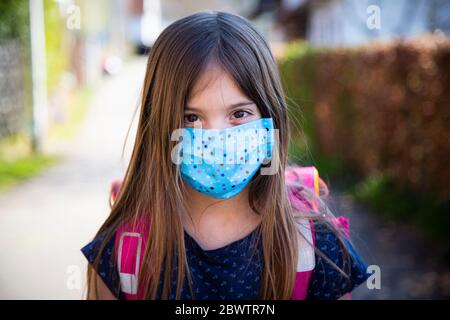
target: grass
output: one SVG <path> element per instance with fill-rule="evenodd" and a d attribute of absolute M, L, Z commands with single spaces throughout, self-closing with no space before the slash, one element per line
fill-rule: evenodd
<path fill-rule="evenodd" d="M 400 189 L 396 188 L 388 178 L 380 174 L 376 174 L 367 178 L 355 186 L 352 191 L 355 198 L 367 204 L 373 208 L 381 215 L 387 218 L 402 221 L 411 222 L 419 226 L 427 233 L 439 242 L 446 251 L 446 256 L 450 257 L 450 235 L 448 231 L 448 226 L 450 226 L 450 199 L 439 199 L 431 194 L 417 191 Z"/>
<path fill-rule="evenodd" d="M 41 172 L 46 168 L 54 164 L 58 161 L 58 157 L 54 155 L 32 154 L 17 159 L 11 160 L 0 159 L 0 191 L 5 191 L 15 185 L 30 178 L 35 176 Z"/>
<path fill-rule="evenodd" d="M 24 181 L 36 176 L 46 169 L 56 164 L 60 160 L 59 156 L 52 154 L 45 154 L 33 152 L 31 148 L 30 138 L 26 134 L 22 133 L 0 140 L 0 192 L 4 192 L 16 185 Z M 64 123 L 52 125 L 49 129 L 47 138 L 50 143 L 57 142 L 63 142 L 74 136 L 87 113 L 90 100 L 96 86 L 94 86 L 84 88 L 73 94 L 71 101 L 68 107 L 68 114 L 67 119 Z"/>

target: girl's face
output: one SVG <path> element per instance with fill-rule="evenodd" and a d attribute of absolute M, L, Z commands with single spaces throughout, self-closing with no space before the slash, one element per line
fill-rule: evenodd
<path fill-rule="evenodd" d="M 257 105 L 247 97 L 239 88 L 231 76 L 216 65 L 210 65 L 206 69 L 195 83 L 190 96 L 185 107 L 184 116 L 184 127 L 200 127 L 204 129 L 224 129 L 262 118 Z"/>

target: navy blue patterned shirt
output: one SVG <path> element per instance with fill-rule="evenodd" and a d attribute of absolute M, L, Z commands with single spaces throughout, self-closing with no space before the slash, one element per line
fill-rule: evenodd
<path fill-rule="evenodd" d="M 212 250 L 203 250 L 195 240 L 186 232 L 184 233 L 186 245 L 186 252 L 192 279 L 193 298 L 188 287 L 186 276 L 181 295 L 182 300 L 196 299 L 203 300 L 228 300 L 232 299 L 245 300 L 258 300 L 263 265 L 262 250 L 258 227 L 248 235 L 223 247 Z M 349 242 L 345 242 L 345 248 L 341 248 L 338 240 L 332 231 L 323 225 L 314 224 L 314 230 L 316 246 L 329 260 L 316 253 L 316 265 L 313 271 L 308 290 L 307 299 L 337 299 L 349 292 L 367 279 L 366 266 Z M 109 242 L 103 252 L 97 272 L 114 295 L 120 299 L 125 298 L 120 290 L 120 282 L 115 262 L 112 257 L 115 241 L 114 237 Z M 81 250 L 91 264 L 98 253 L 101 237 L 98 237 L 81 249 Z M 174 267 L 171 284 L 171 293 L 168 299 L 175 299 L 177 267 Z M 345 271 L 348 277 L 341 274 L 329 261 Z M 161 287 L 156 297 L 160 297 Z M 348 255 L 344 254 L 345 249 Z"/>
<path fill-rule="evenodd" d="M 325 224 L 314 223 L 314 234 L 316 247 L 326 258 L 317 253 L 315 255 L 315 267 L 309 285 L 307 299 L 312 300 L 335 300 L 350 292 L 368 278 L 367 268 L 362 260 L 349 241 L 344 238 L 345 247 L 342 248 L 339 241 L 336 236 Z M 344 275 L 332 265 L 334 264 L 347 274 Z"/>

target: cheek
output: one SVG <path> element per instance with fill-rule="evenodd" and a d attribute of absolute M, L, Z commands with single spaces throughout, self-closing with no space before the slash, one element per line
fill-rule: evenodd
<path fill-rule="evenodd" d="M 258 108 L 256 108 L 254 114 L 255 118 L 257 119 L 262 118 L 261 112 L 260 112 Z"/>

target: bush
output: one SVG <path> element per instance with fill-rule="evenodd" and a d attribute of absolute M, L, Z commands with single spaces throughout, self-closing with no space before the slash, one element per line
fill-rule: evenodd
<path fill-rule="evenodd" d="M 380 171 L 390 179 L 395 186 L 420 192 L 428 192 L 436 195 L 441 199 L 450 198 L 450 172 L 448 165 L 450 158 L 450 81 L 450 39 L 441 40 L 430 36 L 416 40 L 374 45 L 355 49 L 314 50 L 296 42 L 288 49 L 285 57 L 280 60 L 280 69 L 288 97 L 292 100 L 290 113 L 293 120 L 294 136 L 299 136 L 303 133 L 296 127 L 300 118 L 303 122 L 302 129 L 306 135 L 309 148 L 314 155 L 340 159 L 364 178 Z"/>
<path fill-rule="evenodd" d="M 28 21 L 28 5 L 29 5 L 27 0 L 2 0 L 0 3 L 0 39 L 20 39 L 26 41 L 28 38 L 29 31 L 28 30 L 29 26 Z"/>
<path fill-rule="evenodd" d="M 323 174 L 349 174 L 364 182 L 357 193 L 359 197 L 398 216 L 408 214 L 449 240 L 448 231 L 450 216 L 448 205 L 450 197 L 450 124 L 450 39 L 430 35 L 410 40 L 375 44 L 356 48 L 326 49 L 313 49 L 301 42 L 296 42 L 289 46 L 284 56 L 279 59 L 280 70 L 288 99 L 293 130 L 293 140 L 290 145 L 293 160 L 315 164 Z M 305 159 L 304 153 L 310 150 L 314 157 Z M 300 138 L 304 132 L 307 138 Z"/>

